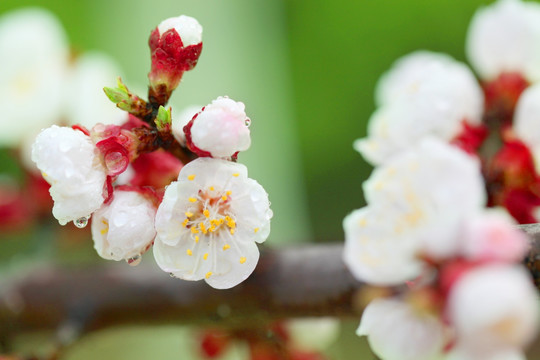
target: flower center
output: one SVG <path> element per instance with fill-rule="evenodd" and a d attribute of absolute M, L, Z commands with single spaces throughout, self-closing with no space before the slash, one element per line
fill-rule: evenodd
<path fill-rule="evenodd" d="M 236 218 L 230 209 L 230 205 L 232 192 L 229 190 L 219 190 L 212 186 L 199 190 L 197 197 L 191 197 L 187 200 L 192 204 L 185 213 L 185 218 L 182 223 L 183 227 L 190 229 L 192 238 L 198 243 L 200 236 L 211 236 L 216 235 L 224 231 L 228 231 L 230 235 L 234 235 L 236 228 Z"/>

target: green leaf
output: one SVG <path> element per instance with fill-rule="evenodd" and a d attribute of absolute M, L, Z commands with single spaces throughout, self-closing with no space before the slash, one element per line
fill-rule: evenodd
<path fill-rule="evenodd" d="M 162 106 L 160 106 L 158 110 L 158 114 L 155 120 L 155 123 L 159 131 L 169 131 L 172 123 L 171 116 L 171 108 L 167 109 L 166 109 Z"/>

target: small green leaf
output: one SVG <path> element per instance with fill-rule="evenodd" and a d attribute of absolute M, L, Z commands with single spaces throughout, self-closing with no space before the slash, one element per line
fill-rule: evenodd
<path fill-rule="evenodd" d="M 155 120 L 155 123 L 159 131 L 166 131 L 170 129 L 172 123 L 171 116 L 171 108 L 167 109 L 166 109 L 162 106 L 160 106 L 158 110 L 158 114 Z"/>
<path fill-rule="evenodd" d="M 124 102 L 129 100 L 129 94 L 121 89 L 117 88 L 113 88 L 105 87 L 103 89 L 108 98 L 115 104 L 119 104 L 120 102 Z"/>

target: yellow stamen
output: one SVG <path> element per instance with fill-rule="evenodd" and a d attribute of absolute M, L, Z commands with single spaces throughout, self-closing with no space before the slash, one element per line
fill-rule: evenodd
<path fill-rule="evenodd" d="M 206 260 L 207 260 L 208 256 L 208 253 L 206 253 L 203 255 L 203 259 Z"/>
<path fill-rule="evenodd" d="M 195 242 L 198 243 L 199 241 L 199 236 L 195 236 Z"/>
<path fill-rule="evenodd" d="M 226 192 L 226 195 L 230 196 L 232 194 L 232 190 L 231 192 L 230 190 Z"/>
<path fill-rule="evenodd" d="M 188 218 L 193 216 L 194 214 L 193 213 L 188 211 L 189 212 L 185 212 L 185 216 L 188 217 Z"/>
<path fill-rule="evenodd" d="M 259 228 L 255 228 L 254 231 L 254 233 L 257 233 L 259 230 Z"/>
<path fill-rule="evenodd" d="M 246 262 L 246 257 L 241 257 L 239 261 L 241 265 L 242 264 Z"/>
<path fill-rule="evenodd" d="M 187 253 L 188 256 L 192 256 L 192 250 L 191 249 L 187 249 L 186 253 Z"/>
<path fill-rule="evenodd" d="M 230 247 L 230 245 L 229 244 L 225 244 L 223 247 L 223 249 L 224 251 L 229 249 Z"/>
<path fill-rule="evenodd" d="M 221 199 L 224 201 L 228 200 L 227 199 L 227 196 L 223 195 Z"/>
<path fill-rule="evenodd" d="M 104 228 L 99 232 L 103 235 L 106 234 L 108 232 L 108 228 Z"/>
<path fill-rule="evenodd" d="M 230 234 L 233 235 L 234 235 L 235 231 L 235 230 L 231 228 L 230 230 Z"/>
<path fill-rule="evenodd" d="M 195 234 L 199 233 L 199 232 L 196 227 L 191 227 L 191 233 Z"/>
<path fill-rule="evenodd" d="M 232 176 L 237 177 L 241 174 L 238 173 L 233 173 Z"/>
<path fill-rule="evenodd" d="M 209 189 L 210 191 L 214 191 L 215 189 L 212 185 Z"/>
<path fill-rule="evenodd" d="M 214 273 L 210 272 L 207 272 L 205 276 L 206 279 L 209 279 L 212 275 Z"/>
<path fill-rule="evenodd" d="M 189 179 L 190 181 L 194 180 L 194 179 L 196 175 L 194 174 L 190 174 L 192 175 L 188 175 L 187 179 L 188 177 L 188 181 Z"/>
<path fill-rule="evenodd" d="M 186 218 L 182 223 L 182 226 L 185 227 L 186 227 L 189 221 L 190 220 Z"/>
<path fill-rule="evenodd" d="M 204 233 L 202 234 L 207 234 L 207 230 L 204 224 L 205 223 L 200 222 L 202 223 L 199 223 L 199 226 L 200 230 Z"/>
<path fill-rule="evenodd" d="M 192 197 L 191 196 L 188 200 L 188 201 L 193 203 L 197 201 L 197 199 Z"/>
<path fill-rule="evenodd" d="M 203 213 L 206 218 L 210 217 L 210 213 L 208 209 L 205 209 L 203 212 Z"/>

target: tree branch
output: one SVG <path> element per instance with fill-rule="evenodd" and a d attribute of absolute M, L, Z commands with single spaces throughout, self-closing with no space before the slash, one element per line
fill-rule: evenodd
<path fill-rule="evenodd" d="M 54 267 L 35 272 L 0 292 L 0 334 L 11 334 L 27 330 L 46 329 L 60 329 L 67 324 L 74 329 L 94 330 L 114 325 L 144 323 L 174 323 L 208 325 L 220 322 L 233 327 L 254 325 L 282 318 L 316 316 L 359 317 L 361 310 L 356 304 L 355 297 L 363 285 L 351 276 L 342 261 L 343 244 L 324 244 L 282 249 L 264 249 L 255 272 L 243 283 L 230 290 L 215 290 L 202 281 L 192 282 L 171 278 L 146 260 L 146 264 L 133 268 L 117 263 L 105 266 L 80 269 L 66 269 Z M 540 224 L 520 226 L 530 236 L 532 245 L 526 263 L 535 279 L 535 283 L 540 287 Z"/>

